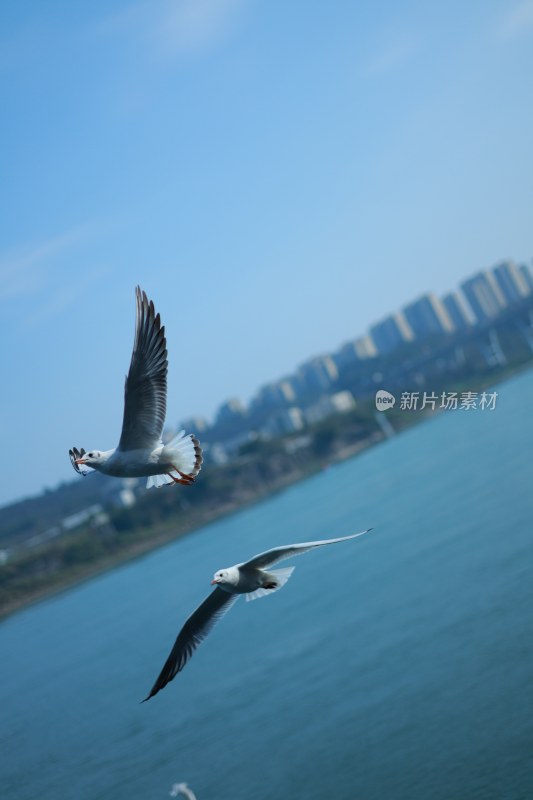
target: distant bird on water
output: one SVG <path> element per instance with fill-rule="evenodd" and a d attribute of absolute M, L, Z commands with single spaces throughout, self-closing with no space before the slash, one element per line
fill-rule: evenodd
<path fill-rule="evenodd" d="M 79 467 L 85 465 L 108 475 L 119 477 L 137 477 L 148 476 L 147 487 L 158 487 L 170 483 L 188 485 L 193 483 L 201 468 L 202 452 L 198 439 L 192 434 L 185 435 L 183 430 L 165 446 L 162 440 L 162 434 L 166 413 L 168 364 L 165 333 L 165 328 L 161 326 L 160 315 L 155 313 L 153 302 L 148 300 L 146 293 L 137 286 L 136 291 L 136 326 L 132 357 L 125 385 L 124 412 L 121 437 L 117 448 L 105 451 L 72 448 L 69 452 L 72 465 L 78 473 L 85 474 Z"/>
<path fill-rule="evenodd" d="M 247 600 L 252 600 L 271 594 L 281 588 L 291 576 L 294 566 L 270 571 L 265 569 L 285 559 L 302 554 L 314 548 L 353 539 L 368 533 L 372 528 L 345 537 L 288 545 L 274 548 L 255 556 L 248 561 L 216 572 L 211 583 L 217 587 L 192 614 L 182 628 L 157 680 L 148 695 L 142 702 L 146 702 L 168 684 L 185 666 L 197 648 L 202 643 L 214 626 L 234 604 L 240 594 L 245 594 Z"/>
<path fill-rule="evenodd" d="M 176 797 L 181 794 L 183 796 L 188 800 L 197 800 L 196 796 L 188 786 L 186 783 L 177 783 L 172 786 L 170 793 L 170 797 Z"/>

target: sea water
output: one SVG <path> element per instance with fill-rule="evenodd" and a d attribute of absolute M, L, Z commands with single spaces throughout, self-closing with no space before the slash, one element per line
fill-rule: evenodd
<path fill-rule="evenodd" d="M 0 625 L 0 797 L 5 798 L 149 800 L 167 797 L 173 782 L 186 781 L 201 800 L 265 800 L 272 798 L 354 800 L 525 800 L 533 797 L 533 525 L 533 375 L 531 371 L 499 387 L 495 410 L 451 410 L 275 496 L 45 602 L 12 616 Z M 247 603 L 240 599 L 173 682 L 148 703 L 139 703 L 152 686 L 183 622 L 209 592 L 212 573 L 276 545 L 346 535 L 371 526 L 375 529 L 369 536 L 314 551 L 285 564 L 297 567 L 287 586 L 270 597 Z"/>

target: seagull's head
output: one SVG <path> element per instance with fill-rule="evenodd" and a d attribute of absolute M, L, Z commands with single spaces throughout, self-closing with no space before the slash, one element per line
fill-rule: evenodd
<path fill-rule="evenodd" d="M 228 585 L 235 586 L 238 582 L 239 577 L 238 570 L 234 567 L 218 570 L 214 575 L 210 585 L 218 585 L 222 586 Z"/>
<path fill-rule="evenodd" d="M 97 450 L 92 450 L 86 453 L 85 453 L 79 458 L 75 460 L 75 463 L 79 465 L 85 465 L 94 468 L 96 468 L 106 460 L 104 455 L 101 451 Z"/>

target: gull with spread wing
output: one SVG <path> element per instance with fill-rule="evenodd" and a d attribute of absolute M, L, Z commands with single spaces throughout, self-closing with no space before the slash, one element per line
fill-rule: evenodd
<path fill-rule="evenodd" d="M 165 329 L 161 324 L 160 315 L 155 313 L 153 302 L 148 300 L 146 293 L 137 286 L 136 291 L 136 325 L 133 351 L 129 370 L 125 384 L 124 413 L 121 437 L 117 448 L 105 451 L 72 448 L 68 453 L 74 468 L 79 474 L 84 474 L 80 468 L 85 465 L 108 475 L 119 477 L 148 477 L 147 487 L 174 484 L 190 485 L 199 473 L 203 459 L 199 440 L 192 434 L 186 435 L 183 430 L 167 444 L 163 445 L 162 434 L 166 413 L 168 364 L 165 333 Z"/>
<path fill-rule="evenodd" d="M 269 567 L 292 556 L 300 555 L 314 548 L 345 541 L 359 537 L 373 530 L 369 529 L 344 537 L 282 546 L 271 549 L 253 557 L 248 561 L 216 572 L 211 583 L 217 587 L 192 614 L 182 628 L 160 674 L 150 692 L 143 702 L 147 701 L 162 689 L 183 669 L 198 647 L 202 643 L 214 626 L 232 606 L 241 594 L 245 594 L 248 601 L 269 595 L 281 588 L 289 579 L 295 567 L 291 567 L 266 571 Z"/>

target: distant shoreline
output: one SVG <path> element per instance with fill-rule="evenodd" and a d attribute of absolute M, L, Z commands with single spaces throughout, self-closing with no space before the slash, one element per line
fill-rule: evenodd
<path fill-rule="evenodd" d="M 141 537 L 122 547 L 120 551 L 92 562 L 77 565 L 55 580 L 52 575 L 49 585 L 28 592 L 5 603 L 0 610 L 0 623 L 10 616 L 29 607 L 68 591 L 85 582 L 146 555 L 208 525 L 264 500 L 320 472 L 331 464 L 344 462 L 387 440 L 385 432 L 376 430 L 366 438 L 351 445 L 340 446 L 326 459 L 311 460 L 264 483 L 242 491 L 238 499 L 223 503 L 214 508 L 204 508 L 188 513 L 185 519 L 173 519 L 168 523 L 141 530 Z M 404 412 L 401 427 L 394 432 L 396 436 L 407 430 L 441 414 L 441 409 L 430 411 Z M 499 376 L 492 376 L 494 381 L 478 381 L 478 386 L 471 388 L 478 391 L 501 384 L 527 370 L 532 365 L 528 363 L 517 368 L 508 370 Z M 184 527 L 180 528 L 180 521 Z"/>
<path fill-rule="evenodd" d="M 284 475 L 274 484 L 270 484 L 266 490 L 254 492 L 242 502 L 228 503 L 226 507 L 222 507 L 211 513 L 205 512 L 184 530 L 177 533 L 170 533 L 166 528 L 152 531 L 144 540 L 134 543 L 119 554 L 94 564 L 89 564 L 74 574 L 59 580 L 54 585 L 29 593 L 24 597 L 6 605 L 0 609 L 0 623 L 13 614 L 68 591 L 83 583 L 144 556 L 151 552 L 174 542 L 197 531 L 207 525 L 234 514 L 271 497 L 310 477 L 319 474 L 332 463 L 341 463 L 352 458 L 386 440 L 384 435 L 350 448 L 345 448 L 331 458 L 327 464 L 316 465 L 306 470 L 292 472 Z"/>

